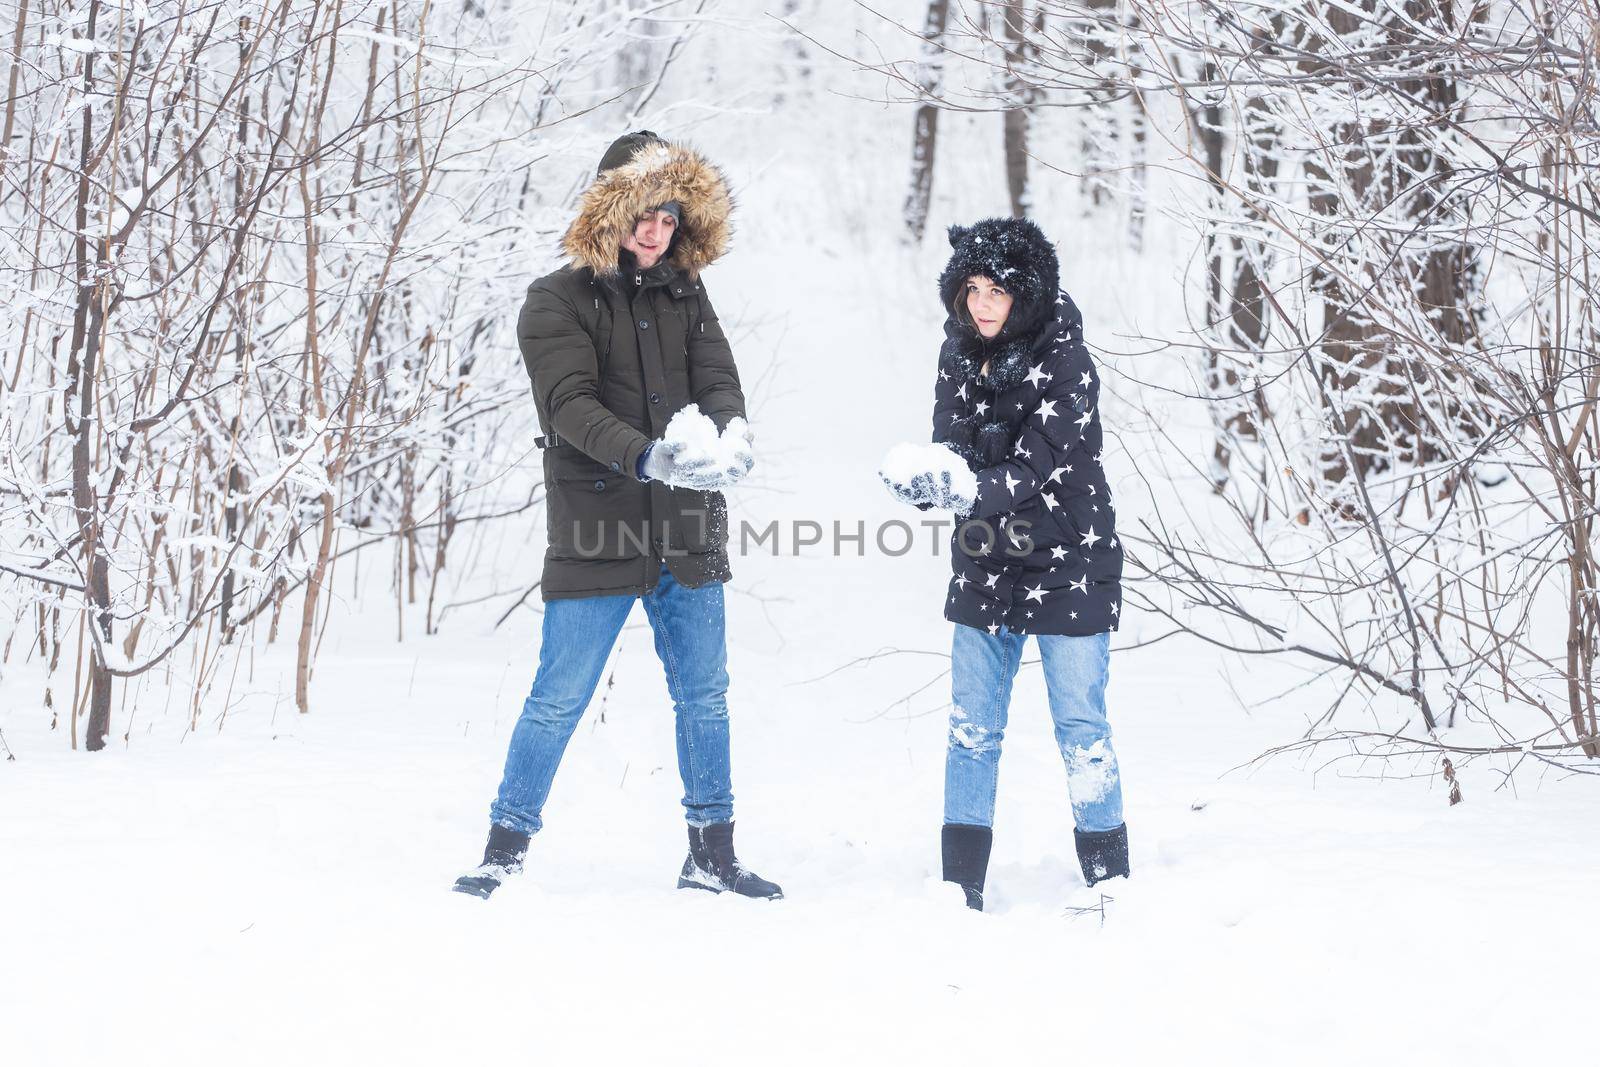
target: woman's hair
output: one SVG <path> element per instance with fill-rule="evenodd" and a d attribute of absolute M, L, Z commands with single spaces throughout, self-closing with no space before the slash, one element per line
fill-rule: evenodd
<path fill-rule="evenodd" d="M 950 303 L 949 311 L 953 318 L 960 324 L 970 329 L 976 329 L 976 325 L 971 318 L 967 305 L 967 287 L 965 281 L 957 289 Z"/>

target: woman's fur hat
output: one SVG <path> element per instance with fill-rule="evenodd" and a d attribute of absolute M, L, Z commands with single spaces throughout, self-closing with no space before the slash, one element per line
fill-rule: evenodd
<path fill-rule="evenodd" d="M 1060 285 L 1058 258 L 1053 246 L 1037 225 L 1025 218 L 987 218 L 967 227 L 956 225 L 949 227 L 948 236 L 953 252 L 939 279 L 940 298 L 946 309 L 953 312 L 956 299 L 971 276 L 987 276 L 1013 296 L 1013 305 L 998 340 L 1030 335 L 1053 316 Z"/>

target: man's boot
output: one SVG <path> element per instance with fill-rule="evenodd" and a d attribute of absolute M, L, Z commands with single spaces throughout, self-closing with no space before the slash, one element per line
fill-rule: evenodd
<path fill-rule="evenodd" d="M 1088 887 L 1112 877 L 1128 877 L 1130 873 L 1128 843 L 1125 823 L 1111 830 L 1095 832 L 1086 832 L 1075 828 L 1074 832 L 1076 848 L 1085 881 Z"/>
<path fill-rule="evenodd" d="M 983 911 L 983 893 L 992 843 L 992 831 L 991 827 L 961 824 L 944 824 L 941 836 L 943 871 L 943 881 L 956 883 L 963 889 L 968 908 Z"/>
<path fill-rule="evenodd" d="M 531 836 L 497 824 L 491 824 L 483 860 L 478 867 L 457 879 L 452 888 L 456 891 L 487 899 L 507 876 L 521 872 L 523 862 Z"/>
<path fill-rule="evenodd" d="M 696 888 L 719 892 L 730 891 L 743 896 L 766 899 L 781 899 L 783 895 L 779 886 L 742 867 L 735 855 L 733 843 L 733 822 L 727 822 L 698 827 L 688 826 L 689 850 L 677 884 L 678 888 Z"/>

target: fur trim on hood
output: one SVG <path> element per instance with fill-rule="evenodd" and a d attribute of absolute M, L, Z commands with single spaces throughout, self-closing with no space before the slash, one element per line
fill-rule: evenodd
<path fill-rule="evenodd" d="M 990 364 L 988 386 L 997 391 L 1005 391 L 1017 387 L 1026 377 L 1036 339 L 1030 335 L 985 343 L 973 329 L 951 319 L 946 322 L 946 339 L 941 347 L 939 365 L 959 381 L 977 382 L 981 368 L 986 359 Z"/>
<path fill-rule="evenodd" d="M 617 274 L 620 248 L 642 214 L 670 200 L 679 202 L 683 221 L 674 237 L 666 260 L 692 278 L 724 254 L 731 240 L 733 200 L 723 172 L 690 147 L 663 141 L 643 145 L 628 162 L 600 173 L 580 198 L 578 214 L 562 239 L 563 252 L 578 266 L 588 268 L 601 277 Z"/>

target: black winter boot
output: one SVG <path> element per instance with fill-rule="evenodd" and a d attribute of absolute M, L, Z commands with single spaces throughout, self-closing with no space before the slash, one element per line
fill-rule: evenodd
<path fill-rule="evenodd" d="M 1112 877 L 1128 877 L 1130 873 L 1128 843 L 1125 823 L 1109 831 L 1087 832 L 1075 829 L 1074 833 L 1076 848 L 1085 882 L 1090 886 Z"/>
<path fill-rule="evenodd" d="M 990 827 L 963 824 L 944 824 L 941 835 L 943 880 L 956 883 L 963 889 L 968 908 L 983 911 L 983 893 L 992 843 L 992 831 Z"/>
<path fill-rule="evenodd" d="M 497 824 L 491 824 L 483 860 L 478 867 L 456 879 L 453 890 L 487 899 L 507 876 L 521 872 L 523 860 L 530 842 L 530 836 Z"/>
<path fill-rule="evenodd" d="M 718 892 L 730 891 L 743 896 L 766 899 L 781 899 L 783 895 L 779 886 L 742 867 L 735 855 L 733 843 L 733 822 L 688 827 L 689 850 L 677 884 L 678 888 L 695 888 Z"/>

